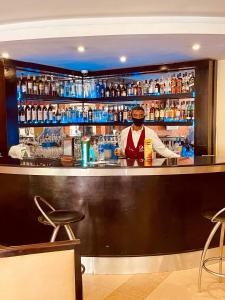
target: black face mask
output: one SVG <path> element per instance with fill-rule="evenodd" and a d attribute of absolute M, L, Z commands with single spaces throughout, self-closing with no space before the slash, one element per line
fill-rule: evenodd
<path fill-rule="evenodd" d="M 138 126 L 142 126 L 144 122 L 144 118 L 140 118 L 140 119 L 132 117 L 134 118 L 132 118 L 134 125 Z"/>

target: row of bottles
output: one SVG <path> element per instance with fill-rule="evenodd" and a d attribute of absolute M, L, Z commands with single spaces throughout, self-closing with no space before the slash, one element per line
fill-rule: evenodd
<path fill-rule="evenodd" d="M 194 120 L 194 112 L 195 110 L 194 105 L 194 101 L 175 101 L 167 100 L 166 104 L 158 102 L 154 103 L 153 101 L 150 105 L 148 104 L 143 105 L 143 106 L 145 113 L 145 120 L 148 121 L 167 121 L 165 122 L 174 121 L 189 121 Z"/>
<path fill-rule="evenodd" d="M 91 122 L 100 123 L 106 122 L 123 123 L 132 122 L 132 116 L 131 112 L 133 105 L 118 105 L 110 106 L 112 105 L 98 107 L 94 106 L 81 106 L 61 105 L 46 105 L 46 103 L 30 104 L 21 102 L 18 107 L 18 122 L 21 124 L 28 124 L 59 123 L 63 124 L 70 123 L 93 123 Z M 167 100 L 166 104 L 158 101 L 154 102 L 153 101 L 148 104 L 141 104 L 145 112 L 145 121 L 156 122 L 183 121 L 190 121 L 194 119 L 194 101 L 175 101 Z"/>
<path fill-rule="evenodd" d="M 17 79 L 17 91 L 18 97 L 22 97 L 24 95 L 38 95 L 49 96 L 72 97 L 83 97 L 83 92 L 82 81 L 81 79 L 63 78 L 57 78 L 52 75 L 51 76 L 43 75 L 39 76 L 33 75 L 32 77 L 29 73 L 26 78 L 22 72 L 20 76 Z"/>
<path fill-rule="evenodd" d="M 189 72 L 169 74 L 165 77 L 154 79 L 137 81 L 128 79 L 110 80 L 102 79 L 104 80 L 84 79 L 82 82 L 81 78 L 69 77 L 56 77 L 52 75 L 32 75 L 28 74 L 26 78 L 22 72 L 17 80 L 17 93 L 19 98 L 21 98 L 25 95 L 38 95 L 49 96 L 83 98 L 101 98 L 103 97 L 110 98 L 132 96 L 144 96 L 153 95 L 174 94 L 194 92 L 195 72 L 190 70 Z"/>
<path fill-rule="evenodd" d="M 134 82 L 125 83 L 125 81 L 121 82 L 109 82 L 109 80 L 96 80 L 96 96 L 99 97 L 112 97 L 110 98 L 125 96 L 139 96 L 156 95 L 184 93 L 194 92 L 195 74 L 193 70 L 192 72 L 187 72 L 175 74 L 170 75 L 166 77 L 162 77 L 159 79 L 155 79 L 145 80 Z"/>

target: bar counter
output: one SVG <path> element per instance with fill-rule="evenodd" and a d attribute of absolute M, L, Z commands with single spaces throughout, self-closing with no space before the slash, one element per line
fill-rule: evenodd
<path fill-rule="evenodd" d="M 37 223 L 38 212 L 33 201 L 34 195 L 40 195 L 48 200 L 54 206 L 59 209 L 72 209 L 84 211 L 85 219 L 73 226 L 76 237 L 81 238 L 81 252 L 82 256 L 98 257 L 145 256 L 181 253 L 202 249 L 203 245 L 212 225 L 209 221 L 202 217 L 202 211 L 213 208 L 220 209 L 225 205 L 224 185 L 225 179 L 225 158 L 207 157 L 195 157 L 194 159 L 180 160 L 157 159 L 153 161 L 152 165 L 146 166 L 143 162 L 129 161 L 125 160 L 111 161 L 105 164 L 94 164 L 85 168 L 78 164 L 64 165 L 59 161 L 47 160 L 26 160 L 22 161 L 5 158 L 0 158 L 0 244 L 15 245 L 48 241 L 53 228 Z M 65 238 L 63 231 L 60 237 Z"/>

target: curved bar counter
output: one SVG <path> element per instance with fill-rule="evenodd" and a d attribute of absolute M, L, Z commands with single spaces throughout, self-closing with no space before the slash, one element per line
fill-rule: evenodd
<path fill-rule="evenodd" d="M 30 160 L 23 161 L 0 158 L 0 231 L 1 243 L 13 245 L 33 243 L 48 241 L 53 228 L 38 223 L 37 219 L 38 213 L 33 201 L 34 195 L 41 195 L 57 208 L 83 210 L 86 219 L 72 226 L 76 236 L 81 239 L 81 255 L 89 257 L 139 257 L 174 254 L 200 250 L 203 246 L 212 224 L 202 217 L 202 211 L 209 209 L 220 209 L 225 206 L 224 186 L 225 178 L 225 160 L 213 157 L 197 157 L 192 161 L 182 161 L 159 159 L 154 161 L 152 166 L 145 166 L 136 162 L 121 160 L 103 165 L 93 165 L 87 168 L 79 166 L 62 166 L 60 162 L 38 160 L 34 161 Z M 63 231 L 60 238 L 64 238 Z M 213 241 L 215 246 L 217 241 Z"/>

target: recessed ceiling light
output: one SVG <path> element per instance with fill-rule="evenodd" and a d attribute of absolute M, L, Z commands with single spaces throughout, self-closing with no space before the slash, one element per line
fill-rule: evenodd
<path fill-rule="evenodd" d="M 120 62 L 125 63 L 127 61 L 127 57 L 125 56 L 121 56 L 120 58 Z"/>
<path fill-rule="evenodd" d="M 85 47 L 83 46 L 78 46 L 77 49 L 77 51 L 83 53 L 81 52 L 85 52 Z"/>
<path fill-rule="evenodd" d="M 3 52 L 1 55 L 2 58 L 9 58 L 9 54 L 7 52 Z"/>
<path fill-rule="evenodd" d="M 194 44 L 192 47 L 192 48 L 194 51 L 198 51 L 200 49 L 200 45 L 198 44 Z"/>

